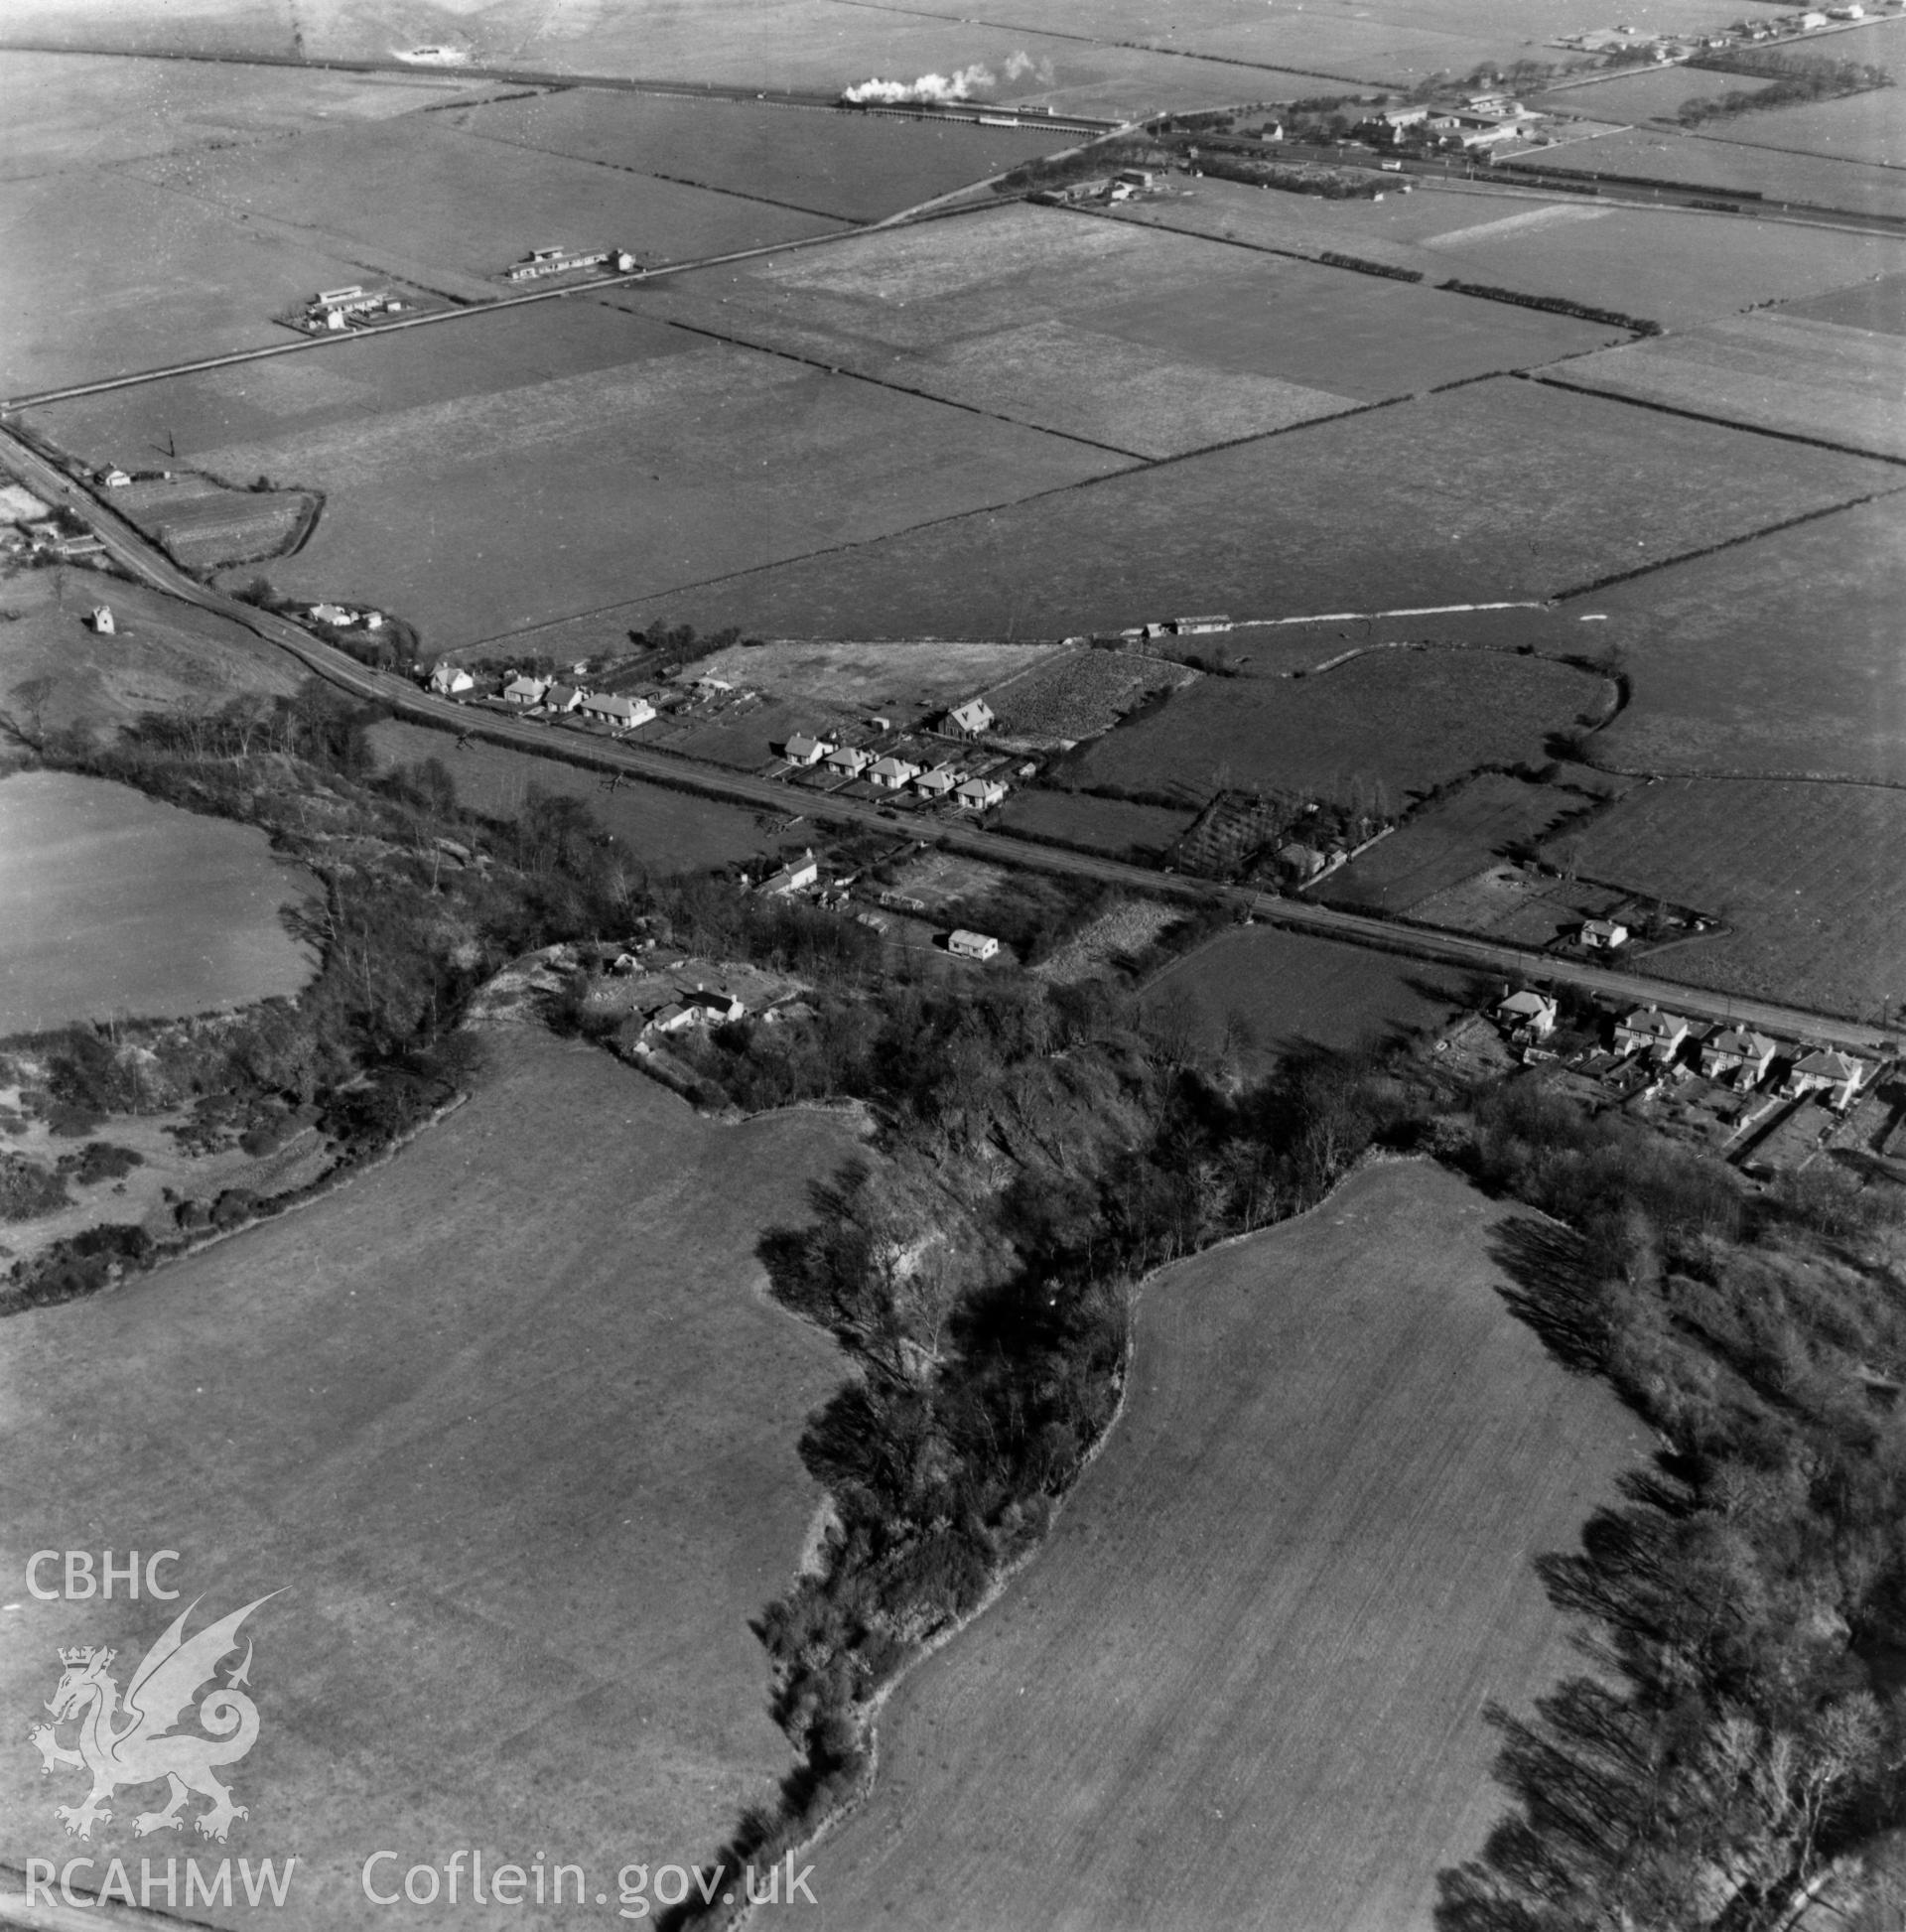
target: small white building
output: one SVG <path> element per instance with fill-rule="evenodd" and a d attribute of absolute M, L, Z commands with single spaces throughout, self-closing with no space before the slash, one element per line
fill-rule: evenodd
<path fill-rule="evenodd" d="M 818 863 L 810 849 L 801 859 L 789 862 L 773 875 L 763 881 L 757 890 L 762 896 L 781 897 L 810 888 L 818 884 Z"/>
<path fill-rule="evenodd" d="M 971 738 L 978 737 L 993 727 L 996 721 L 994 711 L 980 698 L 975 698 L 949 710 L 944 721 L 946 730 L 955 735 Z"/>
<path fill-rule="evenodd" d="M 1791 1098 L 1820 1093 L 1829 1107 L 1842 1112 L 1849 1108 L 1872 1071 L 1866 1063 L 1836 1049 L 1817 1049 L 1805 1054 L 1794 1062 L 1781 1091 Z"/>
<path fill-rule="evenodd" d="M 1587 950 L 1612 951 L 1627 943 L 1630 936 L 1629 928 L 1619 922 L 1603 919 L 1592 919 L 1585 922 L 1579 930 L 1578 941 Z"/>
<path fill-rule="evenodd" d="M 990 778 L 972 778 L 956 787 L 955 796 L 960 808 L 975 811 L 985 811 L 1002 803 L 1008 794 L 1009 787 L 1004 781 Z"/>
<path fill-rule="evenodd" d="M 99 473 L 98 481 L 107 488 L 120 488 L 130 486 L 132 479 L 124 470 L 116 467 L 110 467 Z"/>
<path fill-rule="evenodd" d="M 1647 1053 L 1664 1063 L 1674 1058 L 1691 1031 L 1688 1019 L 1651 1006 L 1633 1011 L 1615 1024 L 1614 1038 L 1616 1049 L 1625 1054 Z"/>
<path fill-rule="evenodd" d="M 947 766 L 940 766 L 920 773 L 913 781 L 915 790 L 927 798 L 940 799 L 953 791 L 959 781 L 959 774 Z"/>
<path fill-rule="evenodd" d="M 653 707 L 646 698 L 591 692 L 582 692 L 579 708 L 584 716 L 618 729 L 631 729 L 653 719 L 656 714 Z"/>
<path fill-rule="evenodd" d="M 829 769 L 848 778 L 856 778 L 874 761 L 872 754 L 855 747 L 844 747 L 826 754 L 825 762 Z"/>
<path fill-rule="evenodd" d="M 837 748 L 826 742 L 807 734 L 795 733 L 788 738 L 783 747 L 783 757 L 789 763 L 804 767 L 813 765 L 829 756 Z"/>
<path fill-rule="evenodd" d="M 1537 1040 L 1546 1039 L 1556 1029 L 1559 1019 L 1558 1003 L 1555 998 L 1530 988 L 1508 995 L 1496 1008 L 1497 1018 L 1511 1034 Z"/>
<path fill-rule="evenodd" d="M 982 961 L 993 959 L 1000 952 L 1000 942 L 996 937 L 967 929 L 955 929 L 948 936 L 948 951 L 958 957 Z"/>
<path fill-rule="evenodd" d="M 555 682 L 546 689 L 542 702 L 544 708 L 551 713 L 562 715 L 579 710 L 583 701 L 583 693 L 575 687 Z"/>
<path fill-rule="evenodd" d="M 527 708 L 539 705 L 550 688 L 550 681 L 520 674 L 513 677 L 505 684 L 500 695 L 505 702 Z"/>
<path fill-rule="evenodd" d="M 91 628 L 95 633 L 105 635 L 115 634 L 116 628 L 114 616 L 109 606 L 101 605 L 92 609 L 88 621 Z"/>
<path fill-rule="evenodd" d="M 428 681 L 428 688 L 439 696 L 454 697 L 473 690 L 476 684 L 475 678 L 467 669 L 441 659 L 433 668 Z"/>
<path fill-rule="evenodd" d="M 1731 1085 L 1745 1091 L 1755 1088 L 1768 1071 L 1776 1051 L 1776 1043 L 1770 1038 L 1746 1027 L 1730 1026 L 1716 1031 L 1702 1042 L 1700 1054 L 1700 1069 L 1704 1077 Z"/>
<path fill-rule="evenodd" d="M 920 774 L 921 767 L 904 759 L 889 756 L 879 760 L 867 769 L 866 776 L 869 782 L 879 788 L 896 790 L 905 786 Z"/>

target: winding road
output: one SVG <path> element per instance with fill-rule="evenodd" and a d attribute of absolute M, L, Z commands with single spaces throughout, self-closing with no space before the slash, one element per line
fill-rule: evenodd
<path fill-rule="evenodd" d="M 708 766 L 667 752 L 606 740 L 438 698 L 405 679 L 366 668 L 290 621 L 214 592 L 180 570 L 113 509 L 9 430 L 0 426 L 0 462 L 37 493 L 83 516 L 120 568 L 155 589 L 235 622 L 335 686 L 422 725 L 785 816 L 795 806 L 817 822 L 898 835 L 901 828 L 876 803 L 793 791 L 777 780 Z M 1226 905 L 1269 924 L 1451 966 L 1551 986 L 1569 986 L 1614 1002 L 1667 1002 L 1692 1017 L 1744 1023 L 1774 1035 L 1869 1052 L 1902 1044 L 1900 1031 L 1814 1014 L 1803 1009 L 1711 992 L 1487 939 L 1413 926 L 1301 900 L 1175 876 L 1070 849 L 1044 846 L 960 823 L 935 821 L 929 835 L 936 844 L 1006 866 L 1088 880 L 1155 897 Z"/>

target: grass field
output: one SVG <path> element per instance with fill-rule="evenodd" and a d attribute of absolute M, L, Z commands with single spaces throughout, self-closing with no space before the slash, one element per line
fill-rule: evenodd
<path fill-rule="evenodd" d="M 1620 649 L 1632 681 L 1633 701 L 1593 743 L 1596 759 L 1632 770 L 1840 776 L 1906 784 L 1906 709 L 1899 678 L 1898 614 L 1906 605 L 1906 545 L 1897 496 L 1847 510 L 1602 591 L 1581 604 L 1607 616 L 1581 632 Z"/>
<path fill-rule="evenodd" d="M 796 112 L 730 101 L 582 89 L 448 112 L 436 117 L 474 135 L 856 220 L 883 217 L 1077 142 L 1078 136 L 1050 131 Z"/>
<path fill-rule="evenodd" d="M 1000 813 L 998 828 L 1120 856 L 1135 853 L 1149 859 L 1161 858 L 1194 821 L 1195 813 L 1065 792 L 1036 789 L 1016 790 Z"/>
<path fill-rule="evenodd" d="M 1269 193 L 1204 179 L 1190 197 L 1125 205 L 1120 218 L 1171 226 L 1256 246 L 1349 253 L 1420 271 L 1431 282 L 1457 278 L 1566 298 L 1678 327 L 1767 301 L 1800 297 L 1906 266 L 1906 246 L 1894 238 L 1762 223 L 1745 246 L 1731 217 L 1695 210 L 1598 205 L 1575 199 L 1545 201 L 1495 188 L 1440 186 L 1374 204 Z M 1595 140 L 1555 151 L 1557 165 L 1589 165 L 1568 159 L 1600 153 L 1606 143 Z"/>
<path fill-rule="evenodd" d="M 1802 316 L 1894 336 L 1906 334 L 1906 275 L 1873 276 L 1853 286 L 1782 304 L 1782 313 L 1792 316 Z"/>
<path fill-rule="evenodd" d="M 1581 1520 L 1648 1446 L 1603 1388 L 1563 1371 L 1507 1310 L 1492 1251 L 1506 1215 L 1445 1172 L 1398 1163 L 1364 1171 L 1309 1216 L 1165 1270 L 1144 1292 L 1127 1410 L 1034 1564 L 988 1613 L 905 1681 L 883 1720 L 880 1779 L 871 1802 L 813 1851 L 815 1892 L 839 1924 L 960 1929 L 1031 1924 L 1122 1932 L 1171 1925 L 1427 1932 L 1437 1867 L 1477 1849 L 1500 1807 L 1480 1708 L 1492 1697 L 1518 1709 L 1579 1666 L 1529 1566 L 1535 1554 L 1574 1545 Z"/>
<path fill-rule="evenodd" d="M 176 1581 L 209 1614 L 288 1588 L 253 1619 L 262 1739 L 233 1779 L 252 1816 L 233 1827 L 232 1854 L 300 1858 L 290 1905 L 271 1916 L 296 1932 L 430 1920 L 368 1904 L 358 1873 L 378 1846 L 441 1864 L 453 1847 L 484 1846 L 487 1867 L 543 1850 L 613 1895 L 619 1864 L 701 1857 L 790 1766 L 751 1618 L 786 1586 L 820 1496 L 794 1453 L 803 1416 L 839 1382 L 839 1359 L 824 1336 L 769 1305 L 752 1251 L 762 1226 L 801 1214 L 804 1183 L 832 1172 L 856 1143 L 839 1120 L 811 1112 L 720 1128 L 603 1053 L 536 1034 L 506 1034 L 475 1099 L 387 1166 L 299 1213 L 264 1225 L 110 1296 L 17 1317 L 0 1331 L 8 1484 L 0 1536 L 10 1570 L 48 1545 L 177 1548 Z M 57 1646 L 107 1640 L 135 1658 L 172 1614 L 153 1605 L 26 1601 L 0 1660 L 7 1709 L 35 1712 L 58 1678 Z M 52 1784 L 23 1747 L 0 1770 L 5 1859 L 68 1854 Z M 87 1848 L 137 1858 L 129 1806 Z M 578 1909 L 528 1906 L 532 1923 L 577 1922 Z"/>
<path fill-rule="evenodd" d="M 500 295 L 502 271 L 536 245 L 626 246 L 648 264 L 779 242 L 827 231 L 840 223 L 821 215 L 466 135 L 435 114 L 305 135 L 294 140 L 214 154 L 194 153 L 135 163 L 121 171 L 243 215 L 278 218 L 333 249 L 346 242 L 399 274 L 420 261 Z"/>
<path fill-rule="evenodd" d="M 700 661 L 698 670 L 771 695 L 846 707 L 904 710 L 951 705 L 1050 658 L 1050 646 L 978 643 L 865 643 L 776 640 L 753 646 L 737 646 Z"/>
<path fill-rule="evenodd" d="M 987 693 L 1000 732 L 1035 744 L 1072 743 L 1105 732 L 1146 699 L 1190 684 L 1196 674 L 1178 664 L 1135 652 L 1083 649 L 1053 656 Z"/>
<path fill-rule="evenodd" d="M 760 855 L 774 843 L 752 812 L 625 777 L 611 791 L 604 776 L 559 761 L 476 741 L 460 752 L 449 734 L 387 720 L 371 727 L 370 740 L 381 769 L 438 758 L 454 775 L 460 805 L 492 818 L 514 818 L 532 789 L 579 798 L 635 863 L 658 877 L 703 870 Z"/>
<path fill-rule="evenodd" d="M 0 776 L 0 1036 L 98 1018 L 168 1018 L 295 995 L 313 975 L 313 953 L 289 934 L 280 911 L 317 889 L 309 875 L 278 862 L 263 832 L 148 798 L 129 787 L 66 772 L 40 770 Z"/>
<path fill-rule="evenodd" d="M 1742 75 L 1676 65 L 1669 69 L 1630 70 L 1590 84 L 1572 86 L 1537 98 L 1537 106 L 1579 117 L 1590 116 L 1609 123 L 1659 118 L 1673 120 L 1682 103 L 1693 98 L 1705 99 L 1728 93 L 1756 93 L 1771 82 Z"/>
<path fill-rule="evenodd" d="M 1617 339 L 1616 333 L 1562 317 L 1502 307 L 1213 243 L 1155 227 L 1015 204 L 926 228 L 871 234 L 809 255 L 708 272 L 626 296 L 629 307 L 1140 455 L 1163 457 L 1288 427 L 1379 400 L 1588 349 Z"/>
<path fill-rule="evenodd" d="M 1890 466 L 1759 439 L 1535 383 L 1504 379 L 1382 409 L 1023 503 L 1008 516 L 983 513 L 627 609 L 625 622 L 685 619 L 703 629 L 732 622 L 757 634 L 1056 637 L 1189 612 L 1226 611 L 1239 618 L 1550 596 L 1896 484 Z"/>
<path fill-rule="evenodd" d="M 7 142 L 0 154 L 0 181 L 92 167 L 183 149 L 258 141 L 329 125 L 384 119 L 447 102 L 469 88 L 450 75 L 356 74 L 260 67 L 249 70 L 222 66 L 8 51 L 0 54 L 0 123 L 7 127 Z"/>
<path fill-rule="evenodd" d="M 1712 134 L 1679 134 L 1658 128 L 1613 134 L 1525 156 L 1526 164 L 1537 169 L 1558 168 L 1642 178 L 1700 187 L 1757 192 L 1776 205 L 1787 201 L 1854 212 L 1906 216 L 1906 186 L 1897 173 L 1878 167 L 1753 147 Z"/>
<path fill-rule="evenodd" d="M 567 329 L 488 331 L 541 310 L 462 322 L 443 332 L 456 364 L 419 385 L 428 401 L 379 388 L 385 366 L 415 366 L 419 350 L 399 338 L 353 344 L 344 363 L 354 390 L 251 440 L 205 444 L 208 420 L 254 407 L 258 377 L 247 366 L 181 381 L 183 408 L 166 383 L 45 412 L 36 418 L 58 441 L 106 454 L 175 429 L 181 455 L 212 473 L 323 489 L 328 510 L 307 546 L 264 572 L 287 595 L 366 601 L 415 622 L 431 651 L 513 635 L 554 619 L 878 535 L 1104 474 L 1122 460 L 1019 427 L 749 350 L 694 340 L 607 309 L 584 309 Z M 620 332 L 623 359 L 611 368 L 601 335 Z M 456 544 L 456 569 L 445 569 L 445 542 Z"/>
<path fill-rule="evenodd" d="M 1895 859 L 1906 836 L 1906 791 L 1862 785 L 1670 779 L 1632 794 L 1582 829 L 1563 834 L 1583 876 L 1721 916 L 1730 930 L 1726 935 L 1651 955 L 1650 971 L 1695 985 L 1792 1003 L 1859 1019 L 1875 1018 L 1880 1002 L 1906 999 L 1906 887 Z"/>
<path fill-rule="evenodd" d="M 1872 454 L 1906 458 L 1906 339 L 1793 315 L 1762 312 L 1751 316 L 1718 320 L 1699 329 L 1581 357 L 1556 368 L 1553 378 L 1601 393 L 1673 407 L 1748 426 L 1785 432 Z"/>
<path fill-rule="evenodd" d="M 1743 114 L 1708 125 L 1707 132 L 1714 138 L 1755 146 L 1893 168 L 1906 164 L 1906 130 L 1896 90 L 1879 89 L 1847 97 Z"/>
<path fill-rule="evenodd" d="M 1529 783 L 1501 773 L 1483 773 L 1446 798 L 1438 800 L 1325 881 L 1312 896 L 1334 904 L 1401 913 L 1430 895 L 1459 883 L 1514 844 L 1537 839 L 1565 817 L 1587 808 L 1592 801 L 1579 794 Z"/>
<path fill-rule="evenodd" d="M 1327 673 L 1299 680 L 1204 679 L 1091 747 L 1080 768 L 1084 781 L 1146 791 L 1177 788 L 1200 799 L 1220 790 L 1258 788 L 1350 802 L 1380 786 L 1394 807 L 1480 766 L 1543 761 L 1549 737 L 1606 704 L 1606 682 L 1556 662 L 1490 652 L 1383 651 L 1361 656 Z"/>
<path fill-rule="evenodd" d="M 290 695 L 305 679 L 303 668 L 233 623 L 121 579 L 106 580 L 91 571 L 59 569 L 28 571 L 0 581 L 0 710 L 32 734 L 75 728 L 107 735 L 147 711 L 210 713 L 234 698 Z M 115 614 L 116 633 L 98 637 L 83 621 L 102 597 Z"/>

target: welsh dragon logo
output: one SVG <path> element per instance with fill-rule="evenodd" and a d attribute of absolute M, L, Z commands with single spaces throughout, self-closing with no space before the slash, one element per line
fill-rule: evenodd
<path fill-rule="evenodd" d="M 186 1640 L 184 1629 L 198 1598 L 157 1639 L 134 1673 L 121 1702 L 117 1681 L 107 1672 L 117 1652 L 92 1646 L 59 1651 L 64 1673 L 48 1709 L 55 1723 L 33 1725 L 30 1735 L 50 1775 L 58 1765 L 82 1769 L 91 1775 L 92 1787 L 81 1804 L 55 1807 L 68 1834 L 90 1839 L 92 1826 L 114 1816 L 103 1804 L 119 1788 L 167 1782 L 170 1797 L 163 1809 L 141 1813 L 134 1822 L 135 1836 L 182 1828 L 181 1812 L 194 1792 L 211 1801 L 192 1822 L 201 1835 L 223 1842 L 233 1820 L 249 1816 L 212 1771 L 243 1758 L 257 1739 L 258 1708 L 240 1687 L 247 1684 L 253 1648 L 248 1638 L 243 1660 L 198 1704 L 197 1716 L 207 1736 L 173 1729 L 201 1686 L 213 1680 L 218 1661 L 236 1649 L 239 1625 L 270 1596 L 246 1605 Z M 60 1743 L 58 1726 L 70 1719 L 78 1724 L 76 1748 Z"/>

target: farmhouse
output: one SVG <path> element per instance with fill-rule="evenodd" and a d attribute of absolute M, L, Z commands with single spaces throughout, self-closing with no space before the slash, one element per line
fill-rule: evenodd
<path fill-rule="evenodd" d="M 943 798 L 954 789 L 959 780 L 958 775 L 952 768 L 942 765 L 921 773 L 913 782 L 916 791 L 930 798 Z"/>
<path fill-rule="evenodd" d="M 1578 934 L 1578 941 L 1587 950 L 1614 950 L 1625 944 L 1631 935 L 1626 925 L 1606 919 L 1592 919 L 1584 923 Z"/>
<path fill-rule="evenodd" d="M 625 250 L 609 248 L 585 250 L 576 250 L 563 246 L 546 246 L 532 249 L 526 257 L 510 266 L 505 272 L 509 282 L 522 282 L 599 266 L 612 266 L 618 272 L 628 273 L 635 265 L 634 257 Z"/>
<path fill-rule="evenodd" d="M 1672 1060 L 1689 1035 L 1690 1024 L 1686 1019 L 1651 1006 L 1633 1011 L 1615 1024 L 1614 1040 L 1617 1051 L 1627 1054 L 1648 1053 L 1663 1063 Z"/>
<path fill-rule="evenodd" d="M 1800 1097 L 1814 1093 L 1824 1094 L 1827 1106 L 1844 1112 L 1851 1104 L 1872 1070 L 1866 1063 L 1835 1049 L 1818 1049 L 1804 1055 L 1793 1063 L 1781 1092 L 1790 1097 Z"/>
<path fill-rule="evenodd" d="M 456 696 L 474 689 L 476 681 L 468 670 L 444 660 L 434 666 L 428 681 L 428 688 L 439 696 Z"/>
<path fill-rule="evenodd" d="M 868 769 L 866 775 L 869 782 L 880 788 L 888 789 L 900 789 L 920 774 L 921 767 L 904 759 L 889 756 L 879 760 Z"/>
<path fill-rule="evenodd" d="M 993 727 L 996 721 L 994 711 L 980 698 L 975 698 L 948 711 L 944 721 L 944 729 L 954 735 L 970 738 L 978 737 Z"/>
<path fill-rule="evenodd" d="M 1000 950 L 1000 941 L 995 937 L 967 929 L 954 929 L 948 937 L 948 951 L 958 957 L 982 961 L 993 959 Z"/>
<path fill-rule="evenodd" d="M 973 778 L 957 786 L 955 794 L 957 802 L 962 809 L 985 812 L 1003 802 L 1008 794 L 1008 785 L 1002 780 L 986 778 Z"/>
<path fill-rule="evenodd" d="M 585 716 L 619 729 L 631 729 L 652 720 L 656 715 L 653 705 L 645 697 L 632 697 L 585 691 L 582 695 L 580 708 Z"/>
<path fill-rule="evenodd" d="M 98 473 L 98 482 L 107 488 L 117 488 L 130 486 L 132 480 L 128 473 L 116 467 L 110 467 Z"/>
<path fill-rule="evenodd" d="M 810 850 L 799 860 L 790 862 L 761 883 L 758 890 L 762 896 L 781 897 L 810 888 L 818 882 L 818 864 Z"/>
<path fill-rule="evenodd" d="M 788 738 L 783 747 L 783 756 L 788 762 L 801 766 L 811 766 L 825 758 L 835 750 L 833 746 L 809 735 L 796 733 Z"/>
<path fill-rule="evenodd" d="M 1700 1069 L 1704 1077 L 1734 1086 L 1744 1091 L 1753 1089 L 1767 1073 L 1776 1049 L 1772 1039 L 1748 1028 L 1727 1027 L 1713 1033 L 1702 1044 L 1700 1056 Z"/>
<path fill-rule="evenodd" d="M 1496 1015 L 1513 1035 L 1538 1040 L 1547 1038 L 1556 1029 L 1559 1017 L 1558 1002 L 1552 997 L 1533 990 L 1523 990 L 1510 995 L 1496 1006 Z"/>
<path fill-rule="evenodd" d="M 533 707 L 541 703 L 547 691 L 551 688 L 550 681 L 524 675 L 516 675 L 502 689 L 501 696 L 505 702 L 524 707 Z"/>
<path fill-rule="evenodd" d="M 827 754 L 825 760 L 828 768 L 850 779 L 859 777 L 861 773 L 873 760 L 872 754 L 858 748 L 844 747 Z"/>

